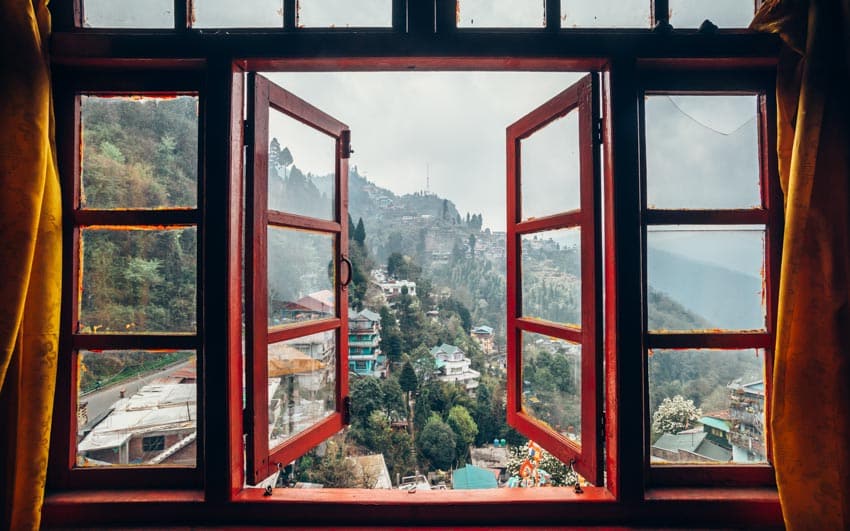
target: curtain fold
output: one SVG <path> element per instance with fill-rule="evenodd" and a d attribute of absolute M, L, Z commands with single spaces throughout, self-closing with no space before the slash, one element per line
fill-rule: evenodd
<path fill-rule="evenodd" d="M 847 77 L 850 64 L 850 0 L 771 0 L 760 9 L 750 27 L 779 34 L 786 45 L 778 67 L 777 86 L 778 152 L 780 179 L 785 198 L 785 225 L 770 422 L 774 465 L 784 518 L 788 529 L 850 529 L 850 185 L 850 84 Z"/>
<path fill-rule="evenodd" d="M 46 0 L 1 0 L 2 16 L 0 67 L 4 77 L 0 87 L 0 115 L 4 119 L 0 131 L 0 243 L 0 410 L 3 428 L 0 432 L 0 528 L 19 529 L 38 529 L 45 484 L 56 371 L 60 302 L 62 230 L 60 190 L 56 166 L 53 113 L 46 45 L 50 31 L 50 18 Z"/>

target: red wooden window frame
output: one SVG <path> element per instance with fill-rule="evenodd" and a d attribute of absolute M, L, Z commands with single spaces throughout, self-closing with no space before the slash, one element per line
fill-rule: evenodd
<path fill-rule="evenodd" d="M 657 74 L 643 79 L 643 95 L 750 95 L 758 97 L 758 149 L 760 206 L 748 209 L 661 209 L 647 207 L 646 190 L 647 182 L 646 157 L 642 157 L 641 179 L 642 197 L 642 268 L 646 271 L 648 228 L 654 225 L 749 225 L 765 227 L 764 269 L 765 327 L 764 331 L 650 331 L 647 323 L 648 277 L 643 275 L 644 333 L 644 363 L 648 364 L 648 356 L 653 349 L 759 349 L 764 353 L 765 417 L 769 419 L 779 271 L 783 230 L 782 197 L 778 184 L 776 160 L 772 152 L 775 142 L 773 76 L 761 74 L 739 75 L 732 81 L 721 73 L 713 76 L 692 72 L 680 72 L 675 77 Z M 678 485 L 689 486 L 719 484 L 747 486 L 772 486 L 775 482 L 772 461 L 771 434 L 765 422 L 766 463 L 751 464 L 735 463 L 724 465 L 650 465 L 650 429 L 652 412 L 647 407 L 645 425 L 645 472 L 649 484 L 660 486 Z M 646 152 L 646 117 L 643 96 L 640 105 L 641 151 Z M 648 405 L 649 381 L 644 381 L 646 400 Z"/>
<path fill-rule="evenodd" d="M 347 283 L 352 272 L 347 258 L 348 246 L 348 200 L 347 185 L 350 148 L 350 130 L 346 125 L 258 74 L 250 73 L 248 79 L 248 102 L 247 117 L 248 151 L 246 187 L 246 296 L 246 479 L 251 484 L 256 484 L 344 427 L 347 423 L 348 368 L 347 359 Z M 334 236 L 337 264 L 347 263 L 347 282 L 339 282 L 341 266 L 336 268 L 335 292 L 337 308 L 335 317 L 268 329 L 268 312 L 267 229 L 272 226 Z M 327 331 L 336 331 L 335 412 L 274 448 L 269 448 L 268 429 L 268 344 Z M 270 109 L 274 109 L 335 139 L 336 190 L 333 220 L 325 220 L 272 210 L 268 207 L 268 157 Z"/>
<path fill-rule="evenodd" d="M 600 188 L 599 131 L 600 131 L 598 74 L 589 74 L 507 128 L 507 359 L 507 421 L 519 431 L 565 462 L 574 461 L 574 467 L 586 479 L 596 485 L 603 484 L 601 420 L 602 416 L 602 331 L 601 248 L 599 193 Z M 579 227 L 581 231 L 581 327 L 575 327 L 521 315 L 521 236 L 548 230 Z M 581 445 L 577 444 L 524 412 L 522 405 L 522 332 L 539 333 L 581 344 Z M 521 141 L 571 111 L 578 112 L 580 175 L 580 209 L 524 221 L 521 212 Z"/>
<path fill-rule="evenodd" d="M 71 112 L 57 116 L 57 140 L 63 145 L 77 148 L 60 150 L 59 161 L 63 182 L 63 208 L 69 221 L 65 224 L 63 243 L 63 304 L 60 323 L 59 366 L 66 369 L 57 372 L 56 395 L 67 399 L 55 401 L 50 458 L 49 479 L 51 484 L 65 488 L 103 488 L 107 486 L 132 487 L 166 483 L 180 488 L 201 485 L 204 465 L 204 420 L 202 339 L 204 330 L 204 310 L 201 285 L 205 267 L 202 260 L 205 225 L 200 212 L 205 182 L 203 171 L 203 150 L 205 101 L 202 78 L 192 73 L 158 73 L 142 76 L 130 73 L 119 75 L 87 75 L 81 72 L 72 79 L 60 69 L 54 95 L 57 107 Z M 197 387 L 196 466 L 150 466 L 138 465 L 76 468 L 77 443 L 78 363 L 79 350 L 194 350 L 196 354 Z M 197 205 L 193 207 L 96 209 L 81 207 L 82 131 L 80 100 L 82 95 L 98 97 L 118 97 L 135 96 L 167 98 L 186 95 L 198 98 L 198 118 Z M 123 229 L 154 229 L 195 227 L 197 231 L 196 306 L 196 331 L 186 332 L 100 334 L 82 333 L 78 329 L 82 275 L 81 230 L 88 227 Z"/>

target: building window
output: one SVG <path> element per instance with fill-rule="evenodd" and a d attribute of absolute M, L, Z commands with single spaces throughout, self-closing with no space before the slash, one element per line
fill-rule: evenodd
<path fill-rule="evenodd" d="M 165 447 L 165 436 L 160 435 L 160 436 L 143 437 L 142 442 L 142 451 L 147 452 L 162 451 Z"/>

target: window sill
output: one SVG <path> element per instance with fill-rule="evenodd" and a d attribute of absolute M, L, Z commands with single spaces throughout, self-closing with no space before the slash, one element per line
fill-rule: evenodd
<path fill-rule="evenodd" d="M 260 489 L 246 489 L 236 493 L 230 503 L 206 502 L 202 490 L 123 490 L 67 491 L 48 494 L 45 498 L 42 523 L 46 527 L 77 525 L 185 525 L 264 524 L 285 521 L 293 525 L 533 525 L 593 524 L 598 525 L 684 525 L 778 527 L 783 525 L 777 490 L 769 488 L 659 488 L 647 490 L 644 501 L 618 502 L 606 488 L 586 487 L 581 495 L 568 488 L 506 489 L 468 491 L 419 491 L 412 493 L 396 490 L 377 491 L 364 489 L 276 489 L 270 497 Z"/>

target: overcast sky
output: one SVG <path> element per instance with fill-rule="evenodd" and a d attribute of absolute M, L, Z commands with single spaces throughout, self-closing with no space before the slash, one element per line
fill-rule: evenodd
<path fill-rule="evenodd" d="M 282 73 L 266 74 L 270 79 L 345 123 L 351 128 L 354 153 L 350 161 L 370 180 L 398 194 L 411 193 L 425 189 L 430 174 L 430 191 L 454 201 L 463 216 L 467 212 L 484 214 L 484 226 L 496 230 L 505 230 L 505 130 L 508 125 L 566 88 L 583 74 L 575 73 L 479 72 L 384 72 L 380 73 Z M 310 151 L 301 149 L 300 154 L 293 150 L 296 166 L 318 173 L 327 170 L 326 163 L 304 161 Z"/>

